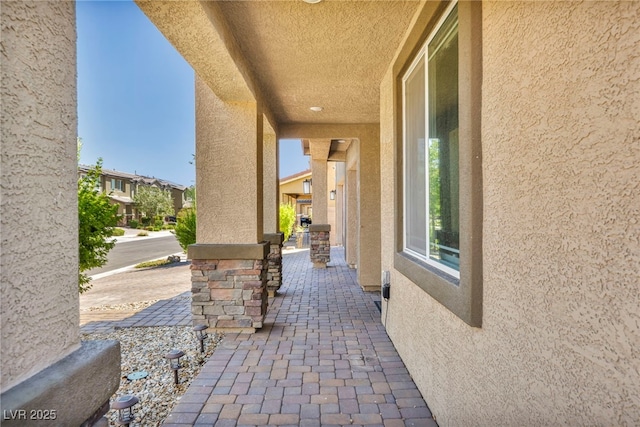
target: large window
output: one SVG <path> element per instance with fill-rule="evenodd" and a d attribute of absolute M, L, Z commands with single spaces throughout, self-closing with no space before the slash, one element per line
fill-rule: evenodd
<path fill-rule="evenodd" d="M 396 252 L 393 257 L 395 269 L 469 325 L 479 327 L 482 323 L 482 233 L 483 211 L 481 120 L 482 98 L 482 2 L 441 2 L 430 8 L 425 8 L 418 19 L 425 25 L 412 28 L 412 36 L 420 41 L 418 46 L 407 45 L 398 59 L 397 90 L 398 120 L 396 154 L 402 159 L 396 171 Z"/>
<path fill-rule="evenodd" d="M 458 21 L 457 6 L 453 5 L 447 11 L 403 78 L 404 144 L 403 148 L 404 170 L 404 252 L 459 280 L 460 258 L 459 179 L 459 118 L 458 73 Z"/>

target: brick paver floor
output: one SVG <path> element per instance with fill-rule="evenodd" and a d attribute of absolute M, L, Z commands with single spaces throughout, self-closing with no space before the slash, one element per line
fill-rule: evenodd
<path fill-rule="evenodd" d="M 379 295 L 363 292 L 357 284 L 355 271 L 345 266 L 343 248 L 332 248 L 331 263 L 327 269 L 313 269 L 307 251 L 283 255 L 283 285 L 278 295 L 270 301 L 265 327 L 255 334 L 227 334 L 222 342 L 165 421 L 164 427 L 185 426 L 318 426 L 359 425 L 392 427 L 401 426 L 437 426 L 430 411 L 396 351 L 380 321 L 380 313 L 373 300 Z"/>
<path fill-rule="evenodd" d="M 82 333 L 107 333 L 112 332 L 115 328 L 138 327 L 161 326 L 188 326 L 192 324 L 191 317 L 190 292 L 187 292 L 170 299 L 161 300 L 141 310 L 125 310 L 83 311 L 80 315 L 80 324 Z"/>

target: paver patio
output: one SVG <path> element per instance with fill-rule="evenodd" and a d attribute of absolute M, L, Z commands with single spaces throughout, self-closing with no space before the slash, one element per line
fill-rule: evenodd
<path fill-rule="evenodd" d="M 331 263 L 327 269 L 313 269 L 307 250 L 283 256 L 283 284 L 278 295 L 270 301 L 265 327 L 255 334 L 226 334 L 224 339 L 164 423 L 164 427 L 185 426 L 252 426 L 277 425 L 304 426 L 360 425 L 393 427 L 400 426 L 436 426 L 431 413 L 381 324 L 379 311 L 374 302 L 380 295 L 363 292 L 356 282 L 356 272 L 345 265 L 343 248 L 332 248 Z"/>

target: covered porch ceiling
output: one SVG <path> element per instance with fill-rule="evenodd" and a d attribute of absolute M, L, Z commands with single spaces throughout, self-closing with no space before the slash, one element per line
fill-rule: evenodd
<path fill-rule="evenodd" d="M 161 1 L 135 0 L 143 11 L 193 67 L 195 71 L 222 100 L 233 101 L 262 100 L 274 127 L 285 124 L 341 124 L 374 123 L 379 122 L 379 84 L 420 3 L 416 1 L 354 1 L 324 0 L 313 5 L 300 0 L 280 1 L 261 0 L 245 1 Z M 322 107 L 321 112 L 312 111 L 310 107 Z"/>

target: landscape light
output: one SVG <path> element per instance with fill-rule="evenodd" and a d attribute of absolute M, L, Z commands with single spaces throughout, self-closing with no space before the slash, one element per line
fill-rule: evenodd
<path fill-rule="evenodd" d="M 174 371 L 175 380 L 175 384 L 179 384 L 178 377 L 178 371 L 180 367 L 180 359 L 185 353 L 180 350 L 174 349 L 165 355 L 165 357 L 168 361 L 170 369 Z"/>
<path fill-rule="evenodd" d="M 197 338 L 200 342 L 200 349 L 201 353 L 204 353 L 204 341 L 208 336 L 206 332 L 207 326 L 203 324 L 195 325 L 193 329 Z"/>
<path fill-rule="evenodd" d="M 118 410 L 118 417 L 116 421 L 117 424 L 120 425 L 128 426 L 135 418 L 131 408 L 140 401 L 136 396 L 130 395 L 125 395 L 120 397 L 119 397 L 112 403 L 111 408 Z"/>

